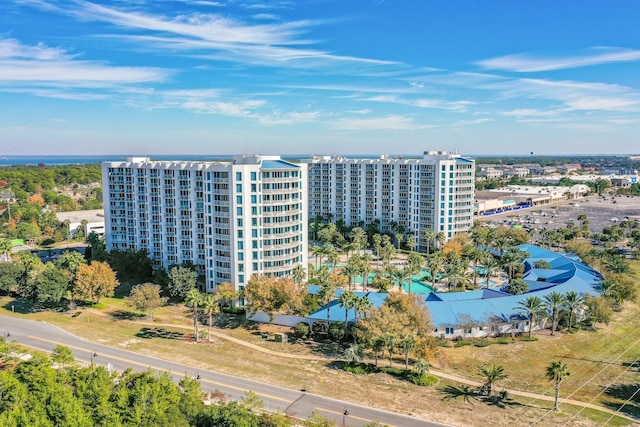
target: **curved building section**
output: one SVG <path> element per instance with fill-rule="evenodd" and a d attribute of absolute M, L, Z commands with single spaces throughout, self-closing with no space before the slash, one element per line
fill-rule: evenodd
<path fill-rule="evenodd" d="M 277 156 L 252 156 L 236 156 L 230 162 L 154 161 L 147 157 L 129 158 L 123 162 L 103 162 L 103 184 L 105 207 L 105 234 L 108 248 L 147 250 L 155 265 L 165 267 L 190 261 L 195 265 L 199 275 L 205 278 L 207 291 L 221 283 L 232 283 L 240 290 L 253 274 L 284 276 L 291 274 L 297 264 L 305 265 L 307 257 L 306 166 L 285 161 Z"/>

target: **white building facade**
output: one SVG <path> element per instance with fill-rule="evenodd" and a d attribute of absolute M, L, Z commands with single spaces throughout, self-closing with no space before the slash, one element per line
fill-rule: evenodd
<path fill-rule="evenodd" d="M 333 220 L 342 220 L 348 225 L 365 225 L 377 222 L 380 230 L 385 232 L 390 231 L 389 225 L 394 222 L 400 224 L 415 237 L 419 249 L 425 249 L 427 244 L 423 236 L 426 229 L 444 233 L 447 240 L 459 233 L 468 231 L 472 225 L 473 217 L 475 161 L 454 153 L 439 151 L 428 151 L 419 159 L 392 158 L 386 155 L 376 159 L 351 159 L 338 156 L 316 156 L 307 160 L 309 178 L 309 219 L 319 216 Z"/>
<path fill-rule="evenodd" d="M 206 290 L 211 291 L 217 284 L 229 282 L 241 290 L 253 274 L 281 277 L 291 275 L 296 265 L 307 265 L 307 176 L 306 165 L 287 162 L 276 156 L 251 156 L 234 156 L 233 162 L 153 161 L 146 157 L 130 158 L 123 162 L 105 162 L 102 166 L 107 248 L 147 250 L 155 265 L 165 267 L 190 261 L 195 265 L 199 275 L 205 277 Z"/>

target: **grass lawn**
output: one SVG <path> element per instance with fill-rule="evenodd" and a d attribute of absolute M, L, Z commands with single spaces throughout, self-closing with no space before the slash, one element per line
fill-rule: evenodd
<path fill-rule="evenodd" d="M 536 426 L 576 425 L 585 426 L 620 426 L 633 424 L 623 419 L 589 409 L 562 404 L 560 413 L 549 412 L 551 403 L 517 396 L 500 403 L 489 404 L 457 394 L 454 390 L 461 385 L 444 379 L 432 387 L 419 387 L 383 373 L 364 375 L 346 373 L 320 358 L 315 361 L 285 358 L 253 350 L 225 340 L 215 338 L 212 343 L 192 344 L 184 336 L 191 333 L 192 321 L 182 305 L 172 305 L 156 310 L 156 323 L 173 323 L 175 327 L 142 325 L 120 298 L 107 298 L 100 301 L 108 307 L 103 311 L 83 310 L 80 316 L 48 312 L 30 313 L 28 305 L 4 296 L 0 301 L 0 314 L 50 322 L 84 338 L 158 357 L 164 357 L 202 369 L 209 369 L 295 389 L 305 389 L 310 392 L 454 425 L 475 426 L 500 426 L 527 425 L 537 421 Z M 506 387 L 553 395 L 553 385 L 544 378 L 545 368 L 553 359 L 566 362 L 572 374 L 563 384 L 562 395 L 616 409 L 634 392 L 640 382 L 637 366 L 629 366 L 640 354 L 640 307 L 629 304 L 622 313 L 617 313 L 612 323 L 594 332 L 582 331 L 576 334 L 548 337 L 549 331 L 540 333 L 538 342 L 522 342 L 484 347 L 441 348 L 439 359 L 446 371 L 477 379 L 476 368 L 484 362 L 493 362 L 503 365 L 509 377 L 497 384 L 496 390 Z M 233 315 L 218 318 L 216 331 L 275 351 L 300 354 L 329 353 L 334 349 L 306 343 L 285 344 L 263 341 L 258 330 L 245 328 Z M 633 414 L 640 406 L 640 401 L 636 400 L 626 407 Z M 614 383 L 609 392 L 602 392 L 605 387 Z M 115 318 L 108 313 L 119 312 L 120 316 Z M 12 303 L 16 312 L 11 314 Z M 640 262 L 633 267 L 640 269 Z"/>

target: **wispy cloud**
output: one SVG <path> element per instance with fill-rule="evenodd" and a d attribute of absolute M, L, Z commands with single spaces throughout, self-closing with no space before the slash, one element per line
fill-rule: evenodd
<path fill-rule="evenodd" d="M 364 99 L 366 101 L 392 103 L 422 108 L 444 109 L 449 110 L 456 110 L 463 111 L 470 105 L 476 104 L 475 102 L 463 100 L 461 101 L 449 101 L 438 99 L 414 99 L 402 98 L 391 95 L 382 95 L 378 96 L 375 96 Z"/>
<path fill-rule="evenodd" d="M 389 115 L 384 117 L 364 118 L 341 118 L 331 123 L 332 128 L 341 130 L 358 131 L 385 130 L 414 130 L 430 128 L 435 126 L 427 125 L 422 125 L 416 124 L 412 118 L 406 116 L 396 115 Z"/>
<path fill-rule="evenodd" d="M 608 47 L 592 48 L 587 54 L 577 55 L 571 55 L 563 57 L 539 57 L 523 54 L 509 55 L 492 58 L 477 62 L 482 68 L 519 72 L 537 72 L 558 70 L 621 62 L 632 62 L 640 60 L 640 50 L 625 49 Z"/>
<path fill-rule="evenodd" d="M 0 85 L 5 86 L 14 84 L 47 86 L 48 85 L 75 87 L 110 87 L 120 84 L 129 84 L 147 82 L 160 82 L 165 80 L 172 72 L 163 69 L 148 67 L 125 67 L 113 66 L 102 62 L 79 60 L 77 55 L 72 55 L 59 48 L 54 48 L 41 44 L 34 46 L 25 45 L 14 39 L 0 39 Z"/>
<path fill-rule="evenodd" d="M 351 63 L 365 65 L 391 65 L 397 62 L 338 54 L 311 47 L 319 43 L 315 40 L 305 38 L 311 28 L 322 24 L 322 21 L 310 20 L 252 24 L 220 14 L 204 13 L 179 14 L 173 17 L 169 17 L 105 6 L 82 0 L 78 0 L 64 10 L 42 0 L 30 2 L 37 7 L 52 9 L 84 21 L 103 22 L 136 32 L 131 34 L 103 35 L 107 37 L 119 37 L 125 40 L 138 43 L 141 47 L 161 50 L 172 55 L 179 54 L 211 59 L 272 66 L 303 67 L 319 67 L 328 68 L 337 63 Z M 274 6 L 261 3 L 251 3 L 243 6 L 253 9 L 270 9 Z M 263 21 L 274 16 L 262 13 L 255 15 L 254 19 Z"/>

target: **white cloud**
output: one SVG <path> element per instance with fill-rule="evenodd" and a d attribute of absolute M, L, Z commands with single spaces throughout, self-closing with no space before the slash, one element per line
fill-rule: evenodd
<path fill-rule="evenodd" d="M 506 116 L 529 117 L 534 117 L 549 116 L 557 114 L 559 110 L 548 110 L 526 109 L 516 109 L 514 110 L 501 112 L 500 114 Z"/>
<path fill-rule="evenodd" d="M 484 68 L 520 72 L 540 72 L 597 65 L 620 62 L 632 62 L 640 60 L 640 50 L 625 49 L 605 47 L 591 49 L 589 54 L 553 58 L 551 57 L 536 57 L 522 54 L 501 56 L 480 61 L 477 63 Z"/>
<path fill-rule="evenodd" d="M 157 82 L 164 81 L 171 72 L 167 70 L 149 67 L 124 67 L 114 66 L 96 61 L 82 61 L 58 48 L 51 48 L 41 44 L 34 46 L 27 46 L 14 39 L 0 39 L 0 85 L 24 84 L 45 86 L 52 85 L 56 87 L 64 86 L 71 87 L 112 87 L 116 85 L 149 82 Z M 60 93 L 56 92 L 58 98 Z"/>
<path fill-rule="evenodd" d="M 465 110 L 470 105 L 476 104 L 471 101 L 449 101 L 438 99 L 412 99 L 400 98 L 392 95 L 388 96 L 379 95 L 381 96 L 375 96 L 364 99 L 366 101 L 382 102 L 400 104 L 414 107 L 453 110 Z"/>
<path fill-rule="evenodd" d="M 414 122 L 412 118 L 398 115 L 389 115 L 384 117 L 366 118 L 343 118 L 331 123 L 331 128 L 342 130 L 359 131 L 382 130 L 413 130 L 430 128 L 434 126 L 419 125 Z"/>

